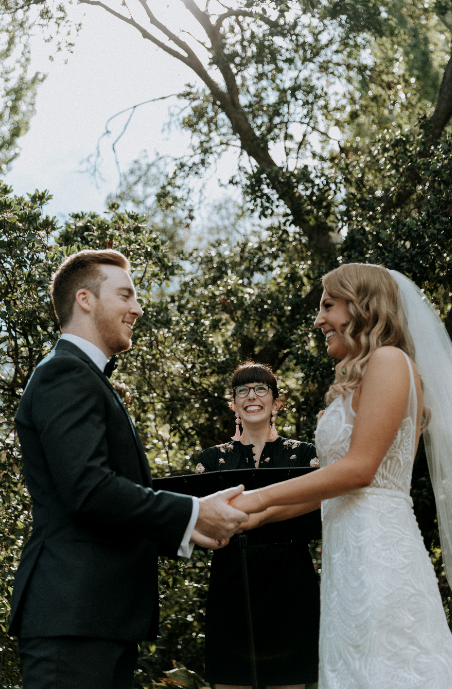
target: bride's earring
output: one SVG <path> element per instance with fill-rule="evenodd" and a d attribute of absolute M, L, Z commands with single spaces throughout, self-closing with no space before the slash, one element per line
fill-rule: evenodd
<path fill-rule="evenodd" d="M 276 429 L 275 424 L 276 411 L 273 411 L 272 414 L 271 418 L 271 422 L 269 440 L 273 441 L 277 439 L 278 438 L 278 434 Z"/>
<path fill-rule="evenodd" d="M 232 440 L 239 441 L 241 436 L 240 429 L 240 425 L 242 422 L 238 414 L 237 410 L 235 411 L 236 417 L 235 416 L 236 426 L 236 431 L 234 436 L 232 436 Z"/>

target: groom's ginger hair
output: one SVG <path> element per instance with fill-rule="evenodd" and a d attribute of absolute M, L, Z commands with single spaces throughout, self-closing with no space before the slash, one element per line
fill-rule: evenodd
<path fill-rule="evenodd" d="M 106 278 L 101 269 L 101 265 L 115 265 L 130 273 L 130 264 L 127 258 L 120 252 L 110 249 L 104 250 L 84 250 L 70 255 L 61 265 L 52 277 L 50 287 L 51 299 L 61 327 L 63 327 L 69 323 L 72 318 L 76 292 L 83 288 L 88 290 L 99 298 L 101 284 Z"/>

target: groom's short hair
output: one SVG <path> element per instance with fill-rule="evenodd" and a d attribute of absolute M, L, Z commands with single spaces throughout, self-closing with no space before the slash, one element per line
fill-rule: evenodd
<path fill-rule="evenodd" d="M 130 264 L 127 258 L 120 252 L 110 249 L 104 250 L 82 250 L 66 258 L 52 277 L 50 288 L 52 303 L 62 328 L 71 321 L 77 291 L 83 288 L 88 290 L 99 298 L 101 284 L 106 278 L 101 269 L 101 265 L 115 265 L 130 273 Z"/>

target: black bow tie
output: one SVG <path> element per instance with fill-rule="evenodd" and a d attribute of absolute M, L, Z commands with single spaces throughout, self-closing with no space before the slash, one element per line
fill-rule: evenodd
<path fill-rule="evenodd" d="M 104 374 L 109 378 L 110 378 L 113 372 L 117 367 L 118 366 L 117 359 L 118 359 L 117 355 L 113 355 L 110 360 L 109 360 L 105 366 L 104 370 Z"/>

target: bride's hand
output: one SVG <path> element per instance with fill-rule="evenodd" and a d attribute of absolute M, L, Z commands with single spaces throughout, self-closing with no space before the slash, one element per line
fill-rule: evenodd
<path fill-rule="evenodd" d="M 266 523 L 266 511 L 262 512 L 250 514 L 248 521 L 241 524 L 239 533 L 253 529 L 261 526 Z"/>
<path fill-rule="evenodd" d="M 225 539 L 221 540 L 216 540 L 202 534 L 195 529 L 192 533 L 191 540 L 193 542 L 201 547 L 216 550 L 225 547 L 230 541 Z"/>
<path fill-rule="evenodd" d="M 260 491 L 258 490 L 245 491 L 228 502 L 233 507 L 248 514 L 265 511 L 266 507 Z"/>

